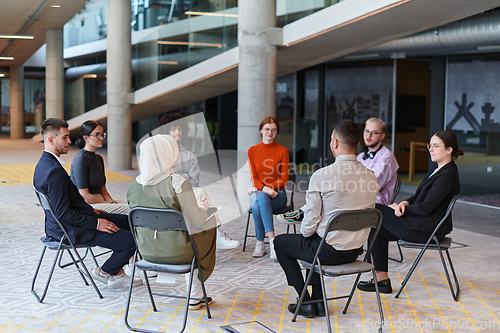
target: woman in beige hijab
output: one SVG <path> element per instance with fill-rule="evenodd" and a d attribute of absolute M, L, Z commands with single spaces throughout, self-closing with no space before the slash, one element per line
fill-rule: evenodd
<path fill-rule="evenodd" d="M 208 201 L 196 200 L 191 184 L 183 177 L 174 173 L 173 169 L 178 159 L 178 144 L 170 135 L 156 135 L 147 139 L 141 144 L 139 154 L 139 167 L 140 175 L 133 181 L 128 190 L 127 199 L 130 207 L 169 208 L 182 212 L 196 245 L 200 262 L 200 269 L 204 282 L 211 274 L 215 266 L 216 234 L 216 222 L 214 216 L 207 220 Z M 169 231 L 162 233 L 162 237 L 154 238 L 154 231 L 143 228 L 138 228 L 137 233 L 138 245 L 142 256 L 150 262 L 162 264 L 190 264 L 193 254 L 189 235 L 183 231 Z M 202 299 L 203 295 L 199 279 L 194 277 L 191 294 L 192 298 Z M 193 300 L 188 307 L 194 311 L 204 305 L 204 301 Z M 209 296 L 208 303 L 213 300 Z M 188 284 L 188 274 L 185 280 Z"/>

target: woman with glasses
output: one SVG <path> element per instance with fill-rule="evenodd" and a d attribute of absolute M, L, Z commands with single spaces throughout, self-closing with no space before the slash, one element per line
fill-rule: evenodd
<path fill-rule="evenodd" d="M 276 255 L 274 249 L 274 240 L 275 236 L 273 222 L 273 211 L 281 209 L 285 207 L 287 202 L 287 197 L 285 189 L 289 176 L 289 153 L 287 148 L 274 142 L 276 136 L 279 132 L 279 124 L 275 117 L 265 117 L 258 128 L 261 134 L 262 142 L 252 147 L 248 150 L 248 156 L 252 185 L 247 192 L 250 197 L 250 203 L 255 226 L 257 241 L 255 248 L 252 255 L 255 258 L 263 257 L 266 253 L 264 242 L 266 232 L 269 239 L 270 251 L 270 259 L 276 261 Z"/>
<path fill-rule="evenodd" d="M 82 124 L 80 130 L 80 135 L 76 141 L 76 145 L 81 149 L 73 159 L 70 170 L 70 175 L 71 179 L 78 189 L 80 193 L 87 203 L 91 204 L 94 208 L 101 209 L 109 213 L 115 213 L 128 214 L 129 210 L 129 206 L 125 200 L 119 202 L 113 199 L 107 190 L 103 158 L 98 154 L 96 154 L 96 149 L 102 147 L 106 135 L 101 124 L 96 121 L 89 120 Z"/>
<path fill-rule="evenodd" d="M 377 204 L 376 208 L 383 213 L 383 222 L 372 249 L 374 264 L 377 274 L 378 288 L 380 293 L 393 293 L 388 273 L 388 245 L 390 241 L 396 241 L 400 239 L 411 242 L 426 243 L 433 231 L 445 215 L 450 202 L 455 195 L 459 194 L 460 190 L 458 168 L 453 160 L 464 153 L 458 146 L 457 138 L 453 132 L 446 130 L 440 130 L 433 135 L 428 146 L 431 160 L 437 164 L 436 168 L 429 171 L 417 189 L 414 195 L 399 203 L 394 203 L 388 206 Z M 452 231 L 452 219 L 450 215 L 437 232 L 436 236 L 441 242 L 446 235 Z M 358 289 L 371 292 L 375 291 L 374 279 L 367 281 L 361 281 L 358 285 Z"/>

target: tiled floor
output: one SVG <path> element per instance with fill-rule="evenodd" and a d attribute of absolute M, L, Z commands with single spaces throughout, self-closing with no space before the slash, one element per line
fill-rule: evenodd
<path fill-rule="evenodd" d="M 33 274 L 42 249 L 39 239 L 44 234 L 43 213 L 36 203 L 30 180 L 33 168 L 43 148 L 26 140 L 14 141 L 9 145 L 2 139 L 0 143 L 0 181 L 9 181 L 0 185 L 0 315 L 0 332 L 127 332 L 123 319 L 127 290 L 111 290 L 97 282 L 105 299 L 99 299 L 92 287 L 86 287 L 73 267 L 56 268 L 47 296 L 43 304 L 39 304 L 29 291 Z M 394 298 L 395 293 L 381 296 L 385 320 L 384 332 L 500 332 L 500 262 L 498 255 L 500 248 L 498 237 L 480 233 L 481 221 L 462 221 L 460 216 L 454 215 L 457 224 L 476 223 L 478 232 L 456 228 L 451 235 L 456 243 L 450 251 L 459 278 L 461 290 L 459 303 L 452 300 L 437 252 L 427 252 L 399 299 Z M 255 259 L 250 256 L 255 240 L 251 239 L 246 252 L 241 252 L 241 247 L 233 250 L 218 250 L 216 269 L 206 284 L 209 295 L 214 299 L 211 309 L 213 319 L 208 319 L 205 310 L 190 311 L 186 332 L 222 332 L 221 327 L 230 326 L 239 332 L 327 332 L 325 318 L 306 319 L 300 316 L 296 322 L 291 322 L 292 314 L 287 311 L 287 304 L 296 300 L 295 290 L 287 286 L 280 265 L 266 258 Z M 178 299 L 168 300 L 157 297 L 158 312 L 153 312 L 145 286 L 133 290 L 130 322 L 141 327 L 173 332 L 178 331 L 182 321 L 184 301 Z M 333 301 L 329 304 L 332 327 L 335 332 L 375 332 L 378 326 L 379 316 L 374 294 L 356 291 L 347 314 L 341 313 L 346 300 Z M 390 275 L 394 290 L 398 287 L 419 251 L 404 248 L 404 263 L 390 262 Z M 233 219 L 235 211 L 225 210 L 223 230 L 233 238 L 242 241 L 247 215 Z M 134 170 L 123 174 L 109 173 L 107 186 L 114 197 L 123 198 Z M 354 280 L 353 276 L 339 279 L 327 279 L 327 292 L 333 296 L 348 292 Z M 175 284 L 160 284 L 151 279 L 152 289 L 182 295 L 185 290 L 184 278 L 178 277 Z M 222 206 L 228 201 L 222 185 L 211 195 L 212 201 Z M 44 284 L 50 263 L 48 259 L 43 265 L 39 283 Z M 458 202 L 460 209 L 474 210 L 476 206 Z M 285 233 L 285 226 L 275 222 L 277 233 Z M 500 221 L 500 211 L 496 210 L 488 217 Z M 73 149 L 64 159 L 69 163 L 76 150 Z M 297 193 L 297 204 L 303 203 L 303 194 Z M 50 251 L 46 258 L 53 258 L 54 252 Z M 396 248 L 391 246 L 391 253 L 396 253 Z M 86 260 L 87 266 L 92 267 L 91 261 Z"/>

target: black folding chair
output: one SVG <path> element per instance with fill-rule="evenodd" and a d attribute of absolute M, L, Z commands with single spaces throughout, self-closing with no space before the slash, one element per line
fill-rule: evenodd
<path fill-rule="evenodd" d="M 279 210 L 273 211 L 273 215 L 277 215 L 285 213 L 294 210 L 294 194 L 296 183 L 296 175 L 292 168 L 289 171 L 289 180 L 287 186 L 291 184 L 291 190 L 290 201 L 288 205 L 283 208 Z M 250 220 L 252 213 L 252 208 L 250 207 L 248 211 L 248 214 L 244 239 L 243 248 L 243 252 L 245 251 L 247 239 L 249 237 L 256 237 L 256 235 L 249 235 L 248 232 Z M 293 225 L 294 233 L 296 233 L 296 224 L 288 224 L 287 227 L 287 233 L 289 233 L 289 229 L 291 225 Z"/>
<path fill-rule="evenodd" d="M 306 280 L 304 288 L 300 296 L 292 321 L 295 322 L 298 313 L 302 304 L 306 304 L 320 302 L 324 302 L 326 314 L 326 319 L 329 333 L 332 333 L 330 322 L 328 304 L 327 300 L 332 300 L 348 298 L 347 302 L 342 313 L 346 313 L 362 273 L 368 272 L 372 272 L 376 290 L 376 295 L 379 311 L 381 321 L 379 331 L 382 331 L 383 321 L 383 315 L 374 265 L 368 262 L 369 257 L 373 263 L 371 251 L 373 243 L 379 231 L 382 220 L 382 215 L 380 211 L 376 209 L 364 209 L 362 210 L 348 210 L 336 212 L 329 220 L 325 232 L 325 236 L 332 231 L 340 230 L 357 231 L 366 228 L 376 228 L 374 235 L 368 247 L 367 252 L 363 261 L 357 260 L 351 263 L 338 265 L 322 265 L 319 259 L 319 255 L 325 242 L 325 237 L 321 240 L 312 263 L 301 260 L 301 264 L 309 271 Z M 349 295 L 327 298 L 324 280 L 324 276 L 329 276 L 336 277 L 353 274 L 358 274 Z M 303 301 L 309 283 L 314 272 L 321 276 L 322 300 Z"/>
<path fill-rule="evenodd" d="M 145 332 L 152 333 L 156 331 L 131 327 L 128 321 L 128 316 L 135 272 L 135 268 L 139 269 L 143 271 L 152 306 L 154 311 L 158 312 L 152 295 L 185 299 L 186 303 L 183 324 L 180 332 L 184 331 L 186 326 L 193 278 L 193 272 L 195 268 L 200 267 L 196 245 L 191 234 L 189 234 L 194 255 L 191 264 L 181 264 L 177 265 L 171 264 L 158 264 L 149 262 L 144 259 L 137 261 L 139 255 L 141 250 L 137 239 L 136 228 L 144 228 L 154 230 L 158 232 L 173 230 L 181 230 L 189 233 L 188 228 L 185 222 L 183 215 L 177 211 L 172 209 L 159 209 L 140 207 L 135 207 L 129 213 L 129 222 L 137 249 L 134 256 L 134 267 L 132 271 L 131 281 L 128 295 L 124 318 L 126 327 L 130 330 L 138 332 Z M 190 278 L 186 297 L 181 296 L 156 293 L 152 293 L 148 279 L 146 275 L 146 271 L 154 271 L 175 274 L 190 274 Z M 198 270 L 198 277 L 202 287 L 203 295 L 203 299 L 193 299 L 205 302 L 207 312 L 207 316 L 210 320 L 211 316 L 208 301 L 204 284 L 199 268 Z"/>
<path fill-rule="evenodd" d="M 101 299 L 103 297 L 95 283 L 76 248 L 86 248 L 92 255 L 95 265 L 99 266 L 94 256 L 90 245 L 82 244 L 74 244 L 70 239 L 66 230 L 55 214 L 46 195 L 34 189 L 41 206 L 47 215 L 48 210 L 64 233 L 64 234 L 60 241 L 54 241 L 50 240 L 46 237 L 42 237 L 41 240 L 44 245 L 44 247 L 34 275 L 31 287 L 31 291 L 39 303 L 42 302 L 46 295 L 57 260 L 62 254 L 66 250 L 72 260 L 72 262 L 82 278 L 85 284 L 89 285 L 85 277 L 89 279 L 96 292 Z M 57 250 L 57 252 L 48 277 L 45 288 L 41 297 L 39 297 L 35 291 L 35 284 L 43 259 L 45 252 L 47 248 L 51 250 Z M 74 259 L 76 255 L 77 260 Z"/>
<path fill-rule="evenodd" d="M 440 243 L 435 235 L 451 213 L 458 197 L 458 193 L 452 199 L 448 207 L 445 215 L 434 230 L 426 243 L 417 243 L 401 240 L 397 241 L 399 245 L 404 248 L 422 249 L 420 252 L 401 285 L 401 286 L 395 297 L 398 298 L 427 249 L 432 250 L 438 250 L 450 290 L 450 291 L 454 300 L 458 302 L 458 298 L 460 290 L 459 283 L 448 251 L 452 243 L 452 239 L 449 237 L 445 237 Z M 445 260 L 443 254 L 443 249 L 446 253 L 455 284 L 455 288 L 453 287 Z"/>

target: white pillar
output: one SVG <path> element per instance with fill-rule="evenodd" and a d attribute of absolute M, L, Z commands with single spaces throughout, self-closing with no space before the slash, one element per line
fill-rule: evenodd
<path fill-rule="evenodd" d="M 122 170 L 131 169 L 132 165 L 132 126 L 130 106 L 127 102 L 127 96 L 131 91 L 131 80 L 132 76 L 131 65 L 131 6 L 129 0 L 108 0 L 107 52 L 107 76 L 108 136 L 108 167 L 113 170 Z"/>
<path fill-rule="evenodd" d="M 63 28 L 53 28 L 46 31 L 46 98 L 46 118 L 57 118 L 64 119 L 64 69 L 63 46 Z"/>
<path fill-rule="evenodd" d="M 21 64 L 21 66 L 15 66 L 10 67 L 10 137 L 13 139 L 20 139 L 24 138 L 25 132 L 24 119 L 25 121 L 24 102 L 24 68 Z"/>
<path fill-rule="evenodd" d="M 258 127 L 263 118 L 270 116 L 275 116 L 276 102 L 275 88 L 276 84 L 276 46 L 268 43 L 268 28 L 276 26 L 276 0 L 239 0 L 238 40 L 239 50 L 238 85 L 238 150 L 246 153 L 249 148 L 261 141 Z M 248 166 L 244 166 L 238 174 L 238 193 L 242 207 L 248 207 L 248 196 L 245 192 L 251 184 Z"/>

